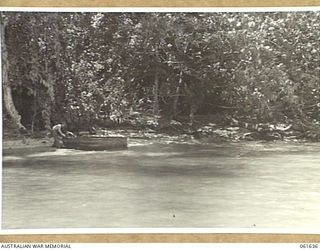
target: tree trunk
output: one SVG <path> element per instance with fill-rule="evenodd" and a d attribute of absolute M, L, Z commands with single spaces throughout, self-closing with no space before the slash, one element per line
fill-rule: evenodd
<path fill-rule="evenodd" d="M 36 118 L 37 114 L 36 95 L 37 97 L 36 93 L 37 92 L 35 92 L 33 100 L 32 108 L 33 112 L 31 119 L 31 134 L 33 134 L 35 129 Z"/>
<path fill-rule="evenodd" d="M 51 113 L 52 107 L 54 103 L 55 98 L 54 85 L 54 78 L 53 73 L 50 71 L 47 60 L 45 63 L 45 71 L 47 75 L 47 80 L 46 78 L 43 82 L 43 85 L 47 88 L 47 92 L 48 98 L 44 98 L 46 99 L 41 102 L 42 104 L 41 110 L 42 108 L 41 115 L 42 119 L 44 123 L 44 126 L 46 130 L 50 131 L 51 127 Z"/>
<path fill-rule="evenodd" d="M 188 86 L 185 83 L 185 90 L 188 97 L 190 107 L 190 111 L 189 116 L 190 125 L 193 126 L 194 122 L 194 117 L 202 102 L 202 96 L 198 95 L 197 95 L 190 90 Z"/>
<path fill-rule="evenodd" d="M 173 104 L 173 118 L 175 119 L 177 115 L 178 111 L 178 109 L 177 111 L 179 101 L 181 85 L 182 85 L 182 70 L 180 70 L 179 79 L 177 87 L 175 93 Z"/>
<path fill-rule="evenodd" d="M 65 82 L 66 78 L 66 72 L 70 75 L 75 75 L 71 67 L 65 68 L 62 66 L 69 63 L 65 60 L 61 54 L 64 51 L 62 46 L 60 37 L 61 31 L 59 25 L 61 21 L 58 14 L 55 14 L 53 17 L 54 22 L 53 23 L 53 29 L 55 34 L 53 38 L 54 44 L 54 54 L 56 59 L 55 62 L 55 70 L 49 75 L 53 75 L 52 79 L 54 82 L 51 87 L 52 87 L 53 98 L 52 99 L 50 113 L 50 118 L 55 122 L 69 119 L 71 122 L 70 113 L 68 119 L 65 108 L 66 96 L 67 90 Z M 64 56 L 67 56 L 68 60 L 73 61 L 71 60 L 76 60 L 76 55 L 71 52 Z M 62 64 L 64 60 L 65 64 Z"/>
<path fill-rule="evenodd" d="M 1 41 L 2 61 L 2 80 L 3 96 L 3 100 L 4 106 L 14 126 L 21 130 L 26 130 L 26 129 L 21 123 L 21 117 L 18 112 L 14 104 L 12 96 L 12 90 L 10 84 L 8 75 L 9 69 L 8 54 L 5 41 L 5 31 L 7 23 L 7 21 L 3 19 L 5 18 L 2 13 L 1 17 L 0 28 L 1 38 L 0 43 Z"/>
<path fill-rule="evenodd" d="M 51 123 L 51 111 L 48 107 L 48 109 L 44 108 L 42 111 L 41 116 L 42 114 L 42 118 L 44 122 L 44 126 L 47 131 L 50 131 L 51 129 L 52 124 Z"/>
<path fill-rule="evenodd" d="M 153 114 L 154 116 L 158 116 L 159 114 L 159 70 L 158 65 L 156 65 L 155 70 L 155 75 L 153 89 Z M 158 46 L 157 45 L 155 49 L 156 51 L 156 63 L 160 63 L 159 53 L 158 48 Z"/>
<path fill-rule="evenodd" d="M 194 101 L 192 99 L 191 101 L 190 108 L 190 112 L 189 116 L 191 127 L 194 123 L 194 117 L 196 110 L 197 112 L 197 107 Z"/>
<path fill-rule="evenodd" d="M 159 82 L 158 69 L 156 69 L 155 77 L 154 81 L 153 90 L 153 115 L 158 116 L 159 114 L 159 93 L 158 95 L 159 89 Z"/>

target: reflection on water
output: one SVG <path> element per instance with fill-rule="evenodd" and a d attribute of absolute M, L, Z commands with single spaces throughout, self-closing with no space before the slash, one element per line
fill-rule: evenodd
<path fill-rule="evenodd" d="M 174 227 L 283 228 L 320 228 L 320 144 L 279 143 L 261 143 L 255 142 L 243 143 L 207 144 L 191 143 L 155 142 L 131 141 L 128 151 L 90 152 L 63 149 L 47 152 L 45 148 L 5 152 L 3 159 L 3 228 L 59 228 Z"/>

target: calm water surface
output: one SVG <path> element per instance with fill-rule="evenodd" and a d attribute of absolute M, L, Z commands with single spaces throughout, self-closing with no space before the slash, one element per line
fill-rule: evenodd
<path fill-rule="evenodd" d="M 305 228 L 309 229 L 320 228 L 320 143 L 289 143 L 283 142 L 271 143 L 249 142 L 244 143 L 202 144 L 195 142 L 187 144 L 167 141 L 155 141 L 131 140 L 129 150 L 108 152 L 89 152 L 61 149 L 45 153 L 46 149 L 27 149 L 4 152 L 3 161 L 3 176 L 2 225 L 3 229 L 34 228 L 87 228 L 184 227 L 281 228 Z"/>

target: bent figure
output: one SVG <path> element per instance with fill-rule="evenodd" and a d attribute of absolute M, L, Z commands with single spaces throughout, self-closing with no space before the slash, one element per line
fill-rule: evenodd
<path fill-rule="evenodd" d="M 52 146 L 58 148 L 60 148 L 64 147 L 63 138 L 68 137 L 76 137 L 72 132 L 68 131 L 67 130 L 64 134 L 63 129 L 64 131 L 66 126 L 63 122 L 62 124 L 58 124 L 54 126 L 53 125 L 52 132 L 54 138 L 54 142 Z"/>
<path fill-rule="evenodd" d="M 62 130 L 65 126 L 64 124 L 56 124 L 58 125 L 54 125 L 52 129 L 52 133 L 54 140 L 54 142 L 52 146 L 58 148 L 62 148 L 64 146 L 63 143 L 63 138 L 66 137 L 66 134 L 63 133 Z"/>

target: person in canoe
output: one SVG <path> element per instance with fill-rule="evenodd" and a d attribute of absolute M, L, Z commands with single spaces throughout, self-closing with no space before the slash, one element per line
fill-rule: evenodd
<path fill-rule="evenodd" d="M 52 129 L 52 133 L 54 140 L 53 147 L 60 148 L 64 147 L 63 140 L 63 138 L 68 137 L 77 137 L 71 132 L 66 130 L 66 124 L 64 123 L 61 123 L 54 125 Z M 66 131 L 66 132 L 65 133 L 62 131 Z"/>

